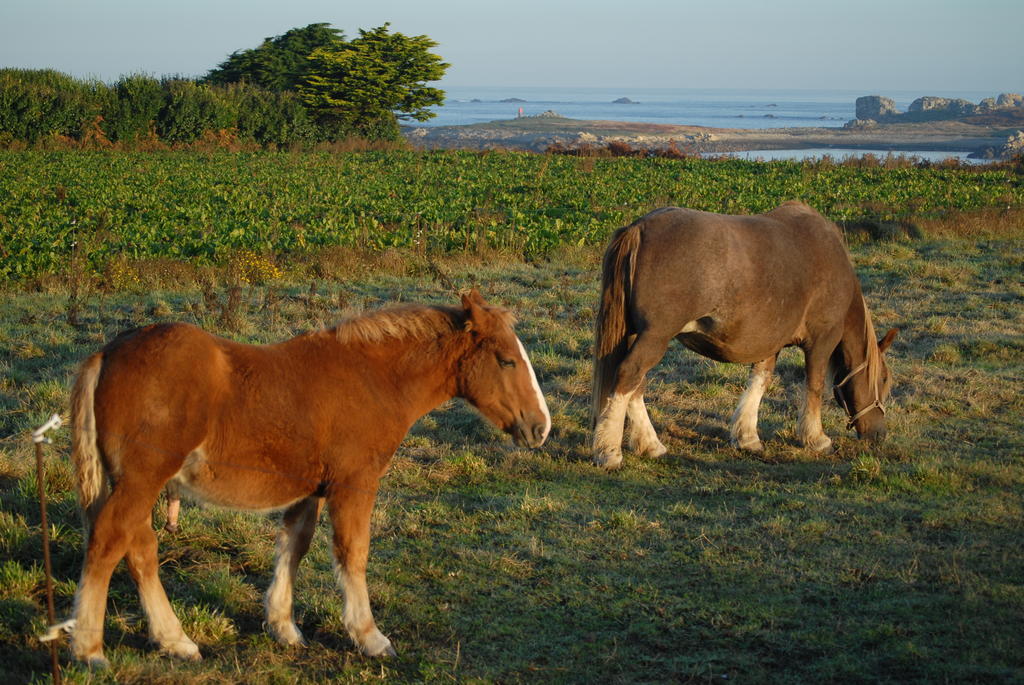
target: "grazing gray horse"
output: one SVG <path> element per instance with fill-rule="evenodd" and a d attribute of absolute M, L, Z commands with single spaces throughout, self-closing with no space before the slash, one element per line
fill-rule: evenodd
<path fill-rule="evenodd" d="M 756 426 L 759 405 L 782 347 L 797 346 L 804 351 L 807 392 L 797 431 L 803 445 L 819 453 L 831 450 L 832 442 L 821 429 L 821 397 L 826 377 L 831 376 L 837 401 L 846 409 L 859 436 L 877 440 L 885 436 L 884 404 L 892 383 L 883 355 L 898 331 L 893 328 L 877 343 L 870 314 L 838 228 L 804 203 L 787 202 L 768 213 L 752 216 L 731 216 L 678 208 L 660 208 L 614 233 L 604 256 L 601 299 L 597 318 L 593 377 L 594 461 L 607 468 L 619 467 L 625 418 L 630 420 L 629 443 L 636 452 L 656 456 L 667 452 L 650 422 L 643 398 L 644 376 L 664 355 L 673 337 L 698 354 L 720 361 L 754 364 L 750 379 L 732 419 L 731 435 L 734 446 L 753 451 L 763 450 Z"/>

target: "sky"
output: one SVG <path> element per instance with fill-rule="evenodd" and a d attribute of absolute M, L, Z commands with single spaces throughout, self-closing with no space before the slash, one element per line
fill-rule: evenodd
<path fill-rule="evenodd" d="M 201 76 L 233 51 L 257 46 L 264 38 L 315 22 L 327 22 L 350 37 L 389 21 L 393 31 L 432 37 L 438 44 L 434 51 L 451 65 L 439 87 L 510 86 L 855 90 L 870 93 L 895 90 L 1013 92 L 1024 92 L 1024 0 L 363 0 L 173 0 L 0 0 L 0 67 L 51 68 L 77 76 L 112 82 L 123 74 Z"/>

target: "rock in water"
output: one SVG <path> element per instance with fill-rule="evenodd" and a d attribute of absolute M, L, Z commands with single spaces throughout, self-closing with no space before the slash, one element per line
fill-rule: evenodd
<path fill-rule="evenodd" d="M 870 120 L 879 121 L 884 119 L 889 116 L 899 114 L 894 102 L 891 98 L 874 95 L 870 96 L 864 96 L 856 98 L 856 118 L 862 120 Z"/>

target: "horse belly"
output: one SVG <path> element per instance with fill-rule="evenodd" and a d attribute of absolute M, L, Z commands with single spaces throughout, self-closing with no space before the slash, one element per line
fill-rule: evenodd
<path fill-rule="evenodd" d="M 719 362 L 742 363 L 755 363 L 774 355 L 783 347 L 790 343 L 789 336 L 781 339 L 772 329 L 752 330 L 747 326 L 730 326 L 709 316 L 687 323 L 676 336 L 677 340 L 692 351 Z"/>
<path fill-rule="evenodd" d="M 201 447 L 190 454 L 180 470 L 172 479 L 190 498 L 218 506 L 234 509 L 269 511 L 281 509 L 317 491 L 320 485 L 315 475 L 295 468 L 282 469 L 274 465 L 251 460 L 234 459 L 228 456 L 212 457 Z"/>

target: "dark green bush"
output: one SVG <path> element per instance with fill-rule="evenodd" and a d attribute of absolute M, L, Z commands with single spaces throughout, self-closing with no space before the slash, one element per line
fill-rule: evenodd
<path fill-rule="evenodd" d="M 84 125 L 100 114 L 108 87 L 101 83 L 93 81 L 80 81 L 59 72 L 50 70 L 0 69 L 0 134 L 8 133 L 12 139 L 33 143 L 46 136 L 53 134 L 78 138 Z"/>
<path fill-rule="evenodd" d="M 114 143 L 131 143 L 148 137 L 151 131 L 166 143 L 192 143 L 208 132 L 230 131 L 240 139 L 261 144 L 287 145 L 345 138 L 353 132 L 329 129 L 317 124 L 302 101 L 292 92 L 275 92 L 244 83 L 216 85 L 178 78 L 157 79 L 143 74 L 125 75 L 111 86 L 95 81 L 78 80 L 63 73 L 48 70 L 0 69 L 0 142 L 20 141 L 34 146 L 54 134 L 78 141 L 99 131 Z"/>
<path fill-rule="evenodd" d="M 110 99 L 103 111 L 104 120 L 103 128 L 108 138 L 113 141 L 129 141 L 146 137 L 160 115 L 165 100 L 164 87 L 156 78 L 139 74 L 122 76 L 113 87 Z"/>

